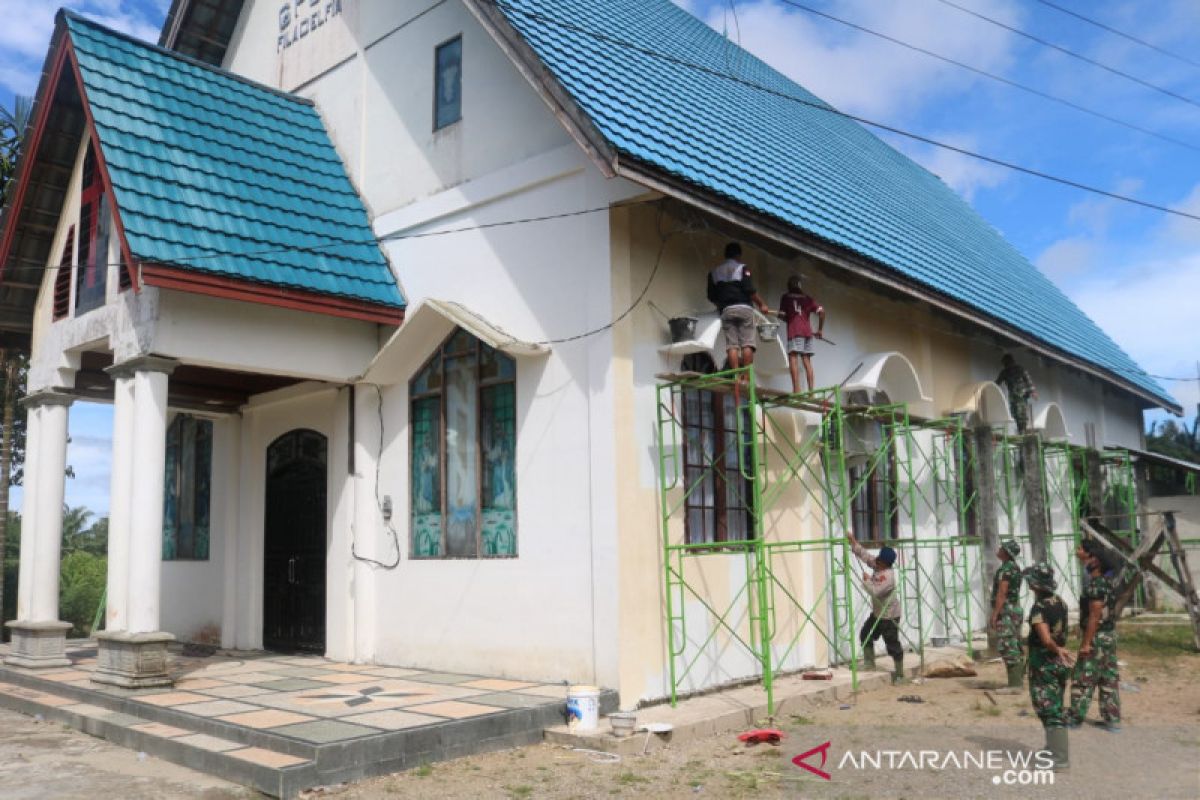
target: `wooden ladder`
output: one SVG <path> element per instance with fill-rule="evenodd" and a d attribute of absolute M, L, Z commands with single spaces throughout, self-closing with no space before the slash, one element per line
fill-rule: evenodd
<path fill-rule="evenodd" d="M 1085 536 L 1090 536 L 1118 555 L 1126 565 L 1118 585 L 1119 593 L 1114 613 L 1118 618 L 1146 573 L 1152 574 L 1181 597 L 1192 624 L 1194 647 L 1200 652 L 1200 600 L 1184 549 L 1178 536 L 1174 512 L 1155 512 L 1161 519 L 1153 534 L 1144 538 L 1136 549 L 1103 525 L 1097 518 L 1082 519 L 1080 524 Z M 1170 554 L 1176 576 L 1172 576 L 1153 562 L 1164 544 Z"/>

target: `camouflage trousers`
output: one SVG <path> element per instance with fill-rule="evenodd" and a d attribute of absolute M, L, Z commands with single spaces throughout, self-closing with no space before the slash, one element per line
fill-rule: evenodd
<path fill-rule="evenodd" d="M 1012 603 L 1005 603 L 1002 607 L 998 617 L 996 629 L 997 641 L 997 651 L 1005 664 L 1011 666 L 1021 663 L 1023 659 L 1021 630 L 1023 621 L 1021 608 L 1017 605 Z"/>
<path fill-rule="evenodd" d="M 1030 418 L 1031 404 L 1029 400 L 1020 398 L 1010 398 L 1010 411 L 1019 433 L 1025 433 L 1028 427 Z"/>
<path fill-rule="evenodd" d="M 1040 647 L 1031 649 L 1028 674 L 1030 695 L 1035 712 L 1045 728 L 1064 728 L 1069 720 L 1064 705 L 1064 695 L 1070 668 L 1058 662 L 1050 653 Z"/>
<path fill-rule="evenodd" d="M 1119 678 L 1116 647 L 1116 635 L 1114 631 L 1096 632 L 1091 657 L 1077 661 L 1072 678 L 1071 699 L 1071 713 L 1074 723 L 1080 723 L 1086 718 L 1094 687 L 1099 687 L 1099 697 L 1100 715 L 1105 722 L 1118 723 L 1121 716 L 1119 690 Z"/>

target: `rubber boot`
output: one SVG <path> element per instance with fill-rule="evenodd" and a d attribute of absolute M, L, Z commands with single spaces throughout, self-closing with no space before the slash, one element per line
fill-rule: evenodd
<path fill-rule="evenodd" d="M 1068 729 L 1061 727 L 1045 728 L 1046 740 L 1045 749 L 1049 751 L 1053 760 L 1053 771 L 1067 770 L 1069 766 L 1068 745 Z"/>
<path fill-rule="evenodd" d="M 867 671 L 872 671 L 876 669 L 875 654 L 873 645 L 864 649 L 863 654 L 863 668 Z"/>
<path fill-rule="evenodd" d="M 1025 670 L 1025 663 L 1022 661 L 1012 665 L 1006 665 L 1008 679 L 1007 688 L 1021 689 L 1023 686 L 1023 678 Z"/>
<path fill-rule="evenodd" d="M 899 657 L 893 657 L 894 666 L 892 678 L 892 682 L 894 685 L 901 684 L 906 682 L 904 667 L 903 656 Z"/>
<path fill-rule="evenodd" d="M 1024 662 L 1019 662 L 1010 666 L 1006 664 L 1007 678 L 1007 683 L 1005 687 L 995 690 L 996 694 L 1012 695 L 1020 693 L 1023 685 Z"/>

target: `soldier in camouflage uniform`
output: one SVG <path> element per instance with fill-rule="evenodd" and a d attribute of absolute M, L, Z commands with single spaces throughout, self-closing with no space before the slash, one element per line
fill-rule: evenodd
<path fill-rule="evenodd" d="M 1017 689 L 1021 688 L 1024 669 L 1024 658 L 1021 641 L 1022 611 L 1020 600 L 1022 573 L 1016 560 L 1020 554 L 1020 545 L 1012 538 L 1003 541 L 997 555 L 1001 563 L 994 576 L 992 591 L 992 613 L 989 626 L 997 634 L 997 651 L 1006 665 L 1009 688 Z"/>
<path fill-rule="evenodd" d="M 1032 400 L 1038 397 L 1036 388 L 1027 371 L 1015 362 L 1011 355 L 1005 354 L 1002 358 L 1002 369 L 995 382 L 1006 387 L 1010 410 L 1019 434 L 1026 433 L 1029 423 Z"/>
<path fill-rule="evenodd" d="M 1120 731 L 1119 672 L 1117 662 L 1115 622 L 1115 606 L 1117 594 L 1108 578 L 1104 576 L 1106 555 L 1103 546 L 1089 538 L 1080 545 L 1076 554 L 1085 567 L 1088 577 L 1080 598 L 1080 623 L 1082 638 L 1076 665 L 1072 678 L 1070 723 L 1071 727 L 1078 727 L 1086 717 L 1094 687 L 1099 687 L 1099 704 L 1103 727 L 1111 732 Z"/>
<path fill-rule="evenodd" d="M 1024 578 L 1036 597 L 1029 616 L 1029 687 L 1032 703 L 1045 731 L 1046 741 L 1045 749 L 1051 753 L 1055 770 L 1068 768 L 1068 751 L 1067 714 L 1064 708 L 1064 694 L 1072 660 L 1070 652 L 1066 649 L 1067 615 L 1066 605 L 1054 592 L 1056 585 L 1053 569 L 1044 561 L 1024 570 Z"/>

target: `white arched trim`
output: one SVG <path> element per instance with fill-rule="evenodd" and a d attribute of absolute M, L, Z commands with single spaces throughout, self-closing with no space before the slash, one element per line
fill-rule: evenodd
<path fill-rule="evenodd" d="M 1065 440 L 1069 437 L 1069 433 L 1064 415 L 1060 406 L 1055 402 L 1049 402 L 1035 412 L 1033 423 L 1033 429 L 1041 432 L 1044 439 L 1050 441 L 1058 441 Z"/>
<path fill-rule="evenodd" d="M 975 425 L 1002 426 L 1012 421 L 1006 397 L 1003 391 L 994 381 L 982 381 L 961 386 L 955 393 L 953 413 L 969 415 L 969 421 Z"/>
<path fill-rule="evenodd" d="M 522 341 L 512 336 L 474 311 L 456 302 L 427 298 L 408 310 L 403 323 L 376 355 L 359 381 L 384 385 L 405 383 L 452 331 L 459 326 L 495 349 L 514 357 L 541 357 L 549 354 L 550 349 L 547 345 Z"/>
<path fill-rule="evenodd" d="M 874 391 L 883 391 L 892 403 L 930 402 L 932 398 L 926 396 L 922 389 L 915 367 L 903 354 L 894 351 L 866 355 L 860 358 L 843 385 L 843 391 L 850 392 L 867 390 Z"/>
<path fill-rule="evenodd" d="M 722 367 L 726 358 L 726 348 L 719 315 L 716 311 L 696 314 L 697 321 L 694 339 L 665 345 L 659 348 L 660 352 L 673 361 L 686 355 L 699 352 L 709 353 L 718 369 Z M 770 375 L 788 372 L 788 361 L 783 338 L 785 327 L 779 323 L 775 339 L 767 341 L 758 340 L 755 356 L 755 368 L 758 372 Z M 756 312 L 756 320 L 761 323 L 767 320 Z"/>

